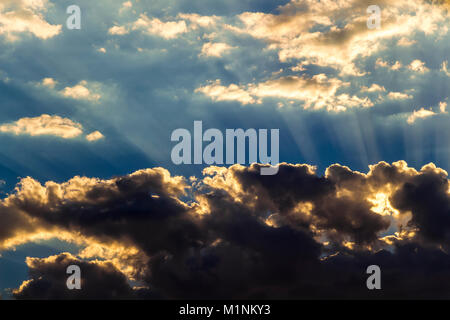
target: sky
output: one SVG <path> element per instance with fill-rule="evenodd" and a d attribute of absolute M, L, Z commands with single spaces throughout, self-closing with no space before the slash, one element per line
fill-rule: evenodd
<path fill-rule="evenodd" d="M 99 0 L 0 0 L 0 294 L 7 299 L 101 298 L 172 299 L 215 297 L 220 298 L 358 298 L 449 297 L 448 278 L 450 227 L 449 147 L 450 23 L 448 1 L 277 0 Z M 259 164 L 227 165 L 175 165 L 171 158 L 171 133 L 180 127 L 192 131 L 196 119 L 206 128 L 279 129 L 279 174 L 272 176 L 258 176 Z M 81 265 L 84 289 L 72 292 L 65 287 L 66 269 L 69 264 Z M 380 265 L 383 277 L 383 291 L 367 291 L 365 268 L 372 264 Z M 81 11 L 80 29 L 69 29 L 67 7 L 77 5 Z M 380 8 L 380 28 L 368 28 L 368 7 L 375 4 Z M 417 278 L 416 288 L 407 279 L 412 276 Z M 432 274 L 427 286 L 425 274 Z"/>

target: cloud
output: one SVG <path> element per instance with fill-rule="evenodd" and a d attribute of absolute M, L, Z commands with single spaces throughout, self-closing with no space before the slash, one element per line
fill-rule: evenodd
<path fill-rule="evenodd" d="M 412 124 L 418 119 L 422 119 L 436 115 L 436 114 L 434 111 L 430 110 L 428 110 L 422 107 L 421 109 L 413 111 L 413 113 L 409 116 L 407 120 L 408 124 Z"/>
<path fill-rule="evenodd" d="M 43 80 L 42 78 L 41 85 L 42 85 L 52 89 L 56 86 L 57 82 L 55 79 L 51 78 L 44 78 Z"/>
<path fill-rule="evenodd" d="M 185 21 L 170 21 L 164 22 L 157 18 L 153 18 L 151 19 L 144 14 L 141 14 L 138 20 L 135 21 L 132 25 L 132 30 L 142 30 L 146 33 L 159 36 L 165 39 L 171 39 L 175 38 L 179 35 L 187 32 L 188 30 Z"/>
<path fill-rule="evenodd" d="M 0 202 L 0 214 L 4 217 L 14 217 L 13 212 L 34 221 L 34 228 L 60 235 L 66 233 L 71 234 L 73 239 L 83 239 L 85 247 L 77 258 L 66 253 L 46 258 L 27 258 L 31 278 L 15 291 L 16 298 L 136 298 L 140 297 L 189 298 L 311 297 L 318 298 L 342 297 L 344 287 L 345 297 L 370 297 L 368 290 L 362 290 L 365 268 L 371 264 L 382 265 L 384 277 L 397 280 L 384 283 L 381 295 L 385 297 L 440 297 L 444 293 L 442 279 L 447 278 L 450 258 L 446 251 L 450 234 L 450 201 L 448 173 L 432 164 L 427 164 L 419 172 L 401 161 L 391 164 L 381 162 L 371 166 L 369 172 L 361 173 L 337 164 L 328 167 L 324 175 L 318 175 L 312 165 L 282 163 L 276 176 L 260 176 L 260 165 L 205 168 L 203 180 L 189 182 L 161 168 L 140 170 L 128 175 L 107 180 L 77 177 L 63 183 L 48 182 L 43 185 L 31 178 L 24 178 L 13 193 Z M 69 293 L 65 288 L 65 268 L 70 264 L 77 264 L 82 268 L 85 290 Z M 1 219 L 7 223 L 0 226 L 0 243 L 14 243 L 11 239 L 32 232 L 13 220 Z M 435 273 L 420 276 L 432 256 Z M 138 291 L 129 287 L 126 279 L 132 279 L 148 289 Z M 409 280 L 412 273 L 417 277 L 413 286 Z M 188 189 L 192 200 L 184 202 Z M 342 287 L 333 286 L 338 281 Z"/>
<path fill-rule="evenodd" d="M 91 133 L 86 136 L 86 139 L 89 141 L 96 141 L 104 138 L 104 136 L 101 132 L 97 131 L 95 131 Z"/>
<path fill-rule="evenodd" d="M 36 38 L 45 39 L 51 38 L 61 33 L 62 25 L 53 25 L 47 22 L 44 17 L 43 14 L 50 3 L 46 0 L 40 0 L 36 1 L 28 0 L 4 0 L 0 2 L 0 34 L 6 35 L 6 38 L 10 41 L 14 41 L 18 39 L 17 35 L 21 33 L 32 33 Z"/>
<path fill-rule="evenodd" d="M 72 87 L 66 87 L 61 91 L 60 92 L 63 96 L 74 99 L 81 100 L 98 101 L 101 97 L 101 95 L 97 93 L 91 92 L 91 91 L 88 87 L 89 85 L 87 81 L 83 80 L 76 85 Z"/>
<path fill-rule="evenodd" d="M 121 26 L 112 26 L 108 31 L 109 34 L 116 35 L 124 35 L 130 32 L 125 28 L 127 27 Z"/>
<path fill-rule="evenodd" d="M 425 63 L 417 59 L 413 61 L 412 61 L 410 65 L 408 67 L 410 70 L 421 73 L 427 72 L 429 70 L 425 65 Z"/>
<path fill-rule="evenodd" d="M 231 84 L 228 86 L 223 86 L 218 78 L 217 80 L 206 85 L 202 87 L 197 88 L 194 92 L 199 92 L 204 94 L 210 97 L 215 101 L 237 101 L 243 104 L 251 104 L 259 102 L 256 100 L 244 89 L 235 84 Z"/>
<path fill-rule="evenodd" d="M 95 261 L 82 261 L 73 256 L 69 253 L 61 253 L 61 254 L 44 258 L 32 258 L 28 257 L 26 261 L 31 279 L 26 281 L 17 289 L 13 291 L 13 296 L 17 299 L 50 299 L 54 300 L 75 299 L 98 299 L 99 296 L 105 299 L 122 299 L 126 298 L 139 297 L 139 290 L 133 290 L 127 281 L 127 278 L 109 262 Z M 66 285 L 67 275 L 64 271 L 71 265 L 77 265 L 82 271 L 81 290 L 69 290 Z"/>
<path fill-rule="evenodd" d="M 198 26 L 199 27 L 205 28 L 214 27 L 222 17 L 214 16 L 204 16 L 197 14 L 190 13 L 190 14 L 185 13 L 182 13 L 178 14 L 179 19 L 180 18 L 186 20 L 190 22 L 190 28 L 194 28 L 195 30 Z"/>
<path fill-rule="evenodd" d="M 205 56 L 220 57 L 226 52 L 234 48 L 234 47 L 231 46 L 225 43 L 211 43 L 209 42 L 204 44 L 201 51 L 201 55 Z"/>
<path fill-rule="evenodd" d="M 383 87 L 377 84 L 372 84 L 370 88 L 363 86 L 361 89 L 361 91 L 366 92 L 372 92 L 385 91 L 387 90 Z"/>
<path fill-rule="evenodd" d="M 156 1 L 149 7 L 134 1 L 131 10 L 120 1 L 111 11 L 92 1 L 87 10 L 100 16 L 86 33 L 67 32 L 60 36 L 65 45 L 55 51 L 54 42 L 33 38 L 6 46 L 0 78 L 11 80 L 2 84 L 10 105 L 3 121 L 13 121 L 29 115 L 69 111 L 78 116 L 72 120 L 87 118 L 77 143 L 63 144 L 64 152 L 55 152 L 49 164 L 15 151 L 14 139 L 8 139 L 5 152 L 13 157 L 4 164 L 8 184 L 24 172 L 19 169 L 23 165 L 40 176 L 22 178 L 15 190 L 0 199 L 0 248 L 8 250 L 21 245 L 56 238 L 82 248 L 74 257 L 63 253 L 51 258 L 38 258 L 29 264 L 30 278 L 17 293 L 17 298 L 76 297 L 92 298 L 141 297 L 142 291 L 129 286 L 130 281 L 146 288 L 147 297 L 182 298 L 373 298 L 373 293 L 365 290 L 366 265 L 381 264 L 384 279 L 381 297 L 448 297 L 449 271 L 448 176 L 444 170 L 430 165 L 417 171 L 403 162 L 375 164 L 360 173 L 354 169 L 390 153 L 388 158 L 414 158 L 413 166 L 436 155 L 436 163 L 445 163 L 447 153 L 438 139 L 446 136 L 445 122 L 436 117 L 447 117 L 446 94 L 447 64 L 438 67 L 445 58 L 428 55 L 446 51 L 448 15 L 422 1 L 382 2 L 382 29 L 367 30 L 367 1 L 292 1 L 278 8 L 257 5 L 244 3 L 237 17 L 232 15 L 236 8 L 202 8 L 199 12 L 213 12 L 223 17 L 177 12 L 178 5 L 162 9 Z M 187 122 L 212 106 L 211 101 L 235 101 L 227 106 L 243 124 L 270 123 L 286 130 L 286 159 L 316 159 L 320 169 L 304 164 L 281 164 L 278 177 L 260 177 L 259 166 L 206 167 L 203 176 L 189 181 L 162 168 L 144 169 L 127 175 L 104 178 L 149 162 L 134 157 L 142 152 L 162 155 L 167 128 Z M 80 264 L 96 287 L 78 295 L 64 291 L 66 263 Z M 100 155 L 91 148 L 81 150 L 104 135 L 89 125 L 100 120 L 112 126 Z M 110 100 L 107 113 L 97 108 L 75 108 L 71 105 L 97 98 Z M 422 105 L 436 118 L 421 122 L 420 112 L 409 108 Z M 219 128 L 233 120 L 209 115 L 210 126 Z M 227 59 L 206 59 L 199 54 L 203 47 L 211 52 Z M 416 58 L 427 63 L 415 66 L 418 71 L 428 68 L 433 72 L 421 73 L 408 69 Z M 230 59 L 215 43 L 237 48 Z M 301 108 L 350 112 L 330 115 L 325 112 L 302 112 Z M 422 135 L 424 145 L 439 147 L 439 152 L 420 152 Z M 339 161 L 350 161 L 347 167 L 335 163 L 322 174 L 323 165 Z M 72 41 L 75 35 L 97 40 L 94 46 L 91 41 Z M 89 172 L 93 177 L 70 177 L 73 172 Z M 133 146 L 122 150 L 118 134 Z M 405 122 L 393 125 L 387 120 L 391 115 Z M 56 161 L 63 164 L 60 171 L 47 167 Z M 101 90 L 114 79 L 116 90 Z M 69 62 L 71 73 L 55 67 Z M 266 109 L 280 104 L 300 108 Z M 141 116 L 150 110 L 163 118 Z M 77 59 L 68 59 L 67 52 L 77 52 Z M 155 127 L 155 134 L 149 137 L 147 127 Z M 55 13 L 65 8 L 55 2 Z M 102 272 L 112 285 L 102 283 Z M 145 9 L 145 18 L 133 29 Z M 109 54 L 99 54 L 98 48 L 106 48 Z M 408 126 L 406 120 L 411 117 L 416 125 Z M 47 149 L 47 143 L 32 148 Z M 81 160 L 63 162 L 67 157 Z M 18 126 L 15 121 L 3 125 Z M 58 180 L 45 182 L 51 176 Z"/>
<path fill-rule="evenodd" d="M 127 8 L 131 8 L 133 6 L 131 1 L 127 1 L 123 3 L 122 6 Z"/>
<path fill-rule="evenodd" d="M 380 58 L 379 57 L 376 61 L 376 65 L 377 67 L 381 67 L 388 68 L 395 71 L 401 69 L 402 67 L 402 63 L 398 61 L 397 61 L 391 66 L 388 62 L 384 61 Z"/>
<path fill-rule="evenodd" d="M 430 35 L 437 32 L 440 24 L 445 23 L 447 16 L 443 8 L 419 1 L 397 1 L 393 4 L 382 1 L 377 4 L 383 7 L 382 14 L 383 27 L 378 30 L 370 30 L 366 25 L 368 4 L 360 1 L 339 1 L 335 2 L 306 0 L 297 2 L 293 1 L 279 8 L 280 14 L 249 12 L 242 13 L 239 17 L 243 24 L 243 28 L 229 26 L 237 33 L 246 33 L 254 37 L 268 41 L 271 49 L 278 50 L 278 55 L 281 62 L 287 62 L 292 59 L 303 60 L 303 64 L 309 64 L 332 67 L 338 70 L 344 75 L 363 76 L 364 72 L 360 71 L 355 62 L 358 58 L 370 56 L 384 48 L 384 41 L 400 36 L 402 45 L 408 43 L 410 35 L 417 31 Z M 314 32 L 310 31 L 315 28 Z"/>
<path fill-rule="evenodd" d="M 416 40 L 412 40 L 405 37 L 402 37 L 402 38 L 398 40 L 397 45 L 405 47 L 408 47 L 412 45 L 417 43 L 417 41 Z"/>
<path fill-rule="evenodd" d="M 0 126 L 0 132 L 11 133 L 17 135 L 30 135 L 32 136 L 49 135 L 57 136 L 66 139 L 74 138 L 77 137 L 83 133 L 82 125 L 67 118 L 63 118 L 54 114 L 53 116 L 46 114 L 40 116 L 32 118 L 28 117 L 22 118 L 12 123 L 4 124 Z"/>
<path fill-rule="evenodd" d="M 450 72 L 448 70 L 448 61 L 444 61 L 441 66 L 441 71 L 445 73 L 446 75 L 450 77 Z"/>
<path fill-rule="evenodd" d="M 444 100 L 438 104 L 438 106 L 439 110 L 435 112 L 431 109 L 433 108 L 428 109 L 422 108 L 418 110 L 414 110 L 409 116 L 407 119 L 407 123 L 409 124 L 413 124 L 418 119 L 422 119 L 434 116 L 441 114 L 447 114 L 446 107 L 447 109 L 447 104 Z"/>
<path fill-rule="evenodd" d="M 388 98 L 394 100 L 400 100 L 411 99 L 414 97 L 411 95 L 409 95 L 405 93 L 397 92 L 389 92 L 388 94 Z"/>
<path fill-rule="evenodd" d="M 196 89 L 196 92 L 200 92 L 210 97 L 215 101 L 234 100 L 238 101 L 243 104 L 256 103 L 260 103 L 262 98 L 277 98 L 294 100 L 298 100 L 304 103 L 304 109 L 311 108 L 318 109 L 325 108 L 328 110 L 341 111 L 354 107 L 370 107 L 374 105 L 369 98 L 360 98 L 355 95 L 350 95 L 345 93 L 337 94 L 338 89 L 350 85 L 334 78 L 329 78 L 324 74 L 318 74 L 310 78 L 306 77 L 291 76 L 283 77 L 255 84 L 249 84 L 246 86 L 239 86 L 232 84 L 227 87 L 222 86 L 218 80 L 203 87 Z"/>
<path fill-rule="evenodd" d="M 194 13 L 179 13 L 177 16 L 170 19 L 164 19 L 168 21 L 163 21 L 160 19 L 155 17 L 149 18 L 146 13 L 140 14 L 138 19 L 133 22 L 111 27 L 108 31 L 109 34 L 118 35 L 123 35 L 128 34 L 131 30 L 135 31 L 136 30 L 142 31 L 147 34 L 161 37 L 165 39 L 174 39 L 191 31 L 199 31 L 205 29 L 214 28 L 221 19 L 221 17 L 215 16 L 204 16 Z M 124 5 L 120 10 L 120 12 L 131 7 L 125 6 L 125 2 Z M 220 50 L 220 46 L 224 44 L 218 44 L 216 50 Z"/>

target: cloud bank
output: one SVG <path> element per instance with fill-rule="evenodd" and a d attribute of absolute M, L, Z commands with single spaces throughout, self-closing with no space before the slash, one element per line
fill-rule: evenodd
<path fill-rule="evenodd" d="M 44 186 L 30 177 L 22 179 L 15 191 L 1 202 L 0 248 L 7 249 L 36 239 L 53 237 L 76 243 L 84 248 L 76 257 L 66 253 L 42 259 L 27 258 L 31 278 L 14 291 L 15 298 L 169 298 L 363 298 L 448 297 L 448 280 L 450 225 L 450 187 L 447 172 L 430 163 L 418 171 L 401 161 L 390 164 L 383 162 L 370 166 L 368 173 L 361 173 L 339 164 L 331 165 L 321 177 L 311 165 L 282 163 L 277 176 L 260 176 L 260 165 L 205 168 L 203 179 L 189 179 L 173 175 L 163 168 L 143 169 L 128 175 L 106 180 L 78 176 L 64 183 L 47 182 Z M 75 292 L 65 289 L 65 266 L 76 263 L 84 272 L 85 289 Z M 380 265 L 383 276 L 383 290 L 376 294 L 365 289 L 365 268 L 371 264 Z M 139 287 L 130 287 L 129 280 L 140 283 Z"/>

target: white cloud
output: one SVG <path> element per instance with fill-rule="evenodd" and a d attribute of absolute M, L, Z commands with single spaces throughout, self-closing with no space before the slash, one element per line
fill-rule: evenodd
<path fill-rule="evenodd" d="M 54 88 L 57 83 L 57 81 L 52 78 L 45 78 L 41 81 L 41 85 L 48 87 L 52 89 Z"/>
<path fill-rule="evenodd" d="M 391 68 L 393 70 L 400 70 L 398 69 L 402 68 L 402 64 L 398 61 L 397 60 Z"/>
<path fill-rule="evenodd" d="M 219 79 L 215 80 L 217 81 L 211 82 L 207 85 L 196 89 L 195 92 L 200 92 L 208 96 L 215 101 L 237 101 L 244 105 L 257 103 L 258 101 L 251 96 L 247 91 L 234 84 L 227 86 L 222 86 Z"/>
<path fill-rule="evenodd" d="M 97 93 L 92 92 L 88 87 L 89 86 L 87 81 L 83 80 L 78 84 L 72 87 L 67 87 L 63 89 L 63 90 L 59 92 L 64 96 L 69 98 L 76 99 L 94 101 L 98 101 L 101 97 L 101 95 Z"/>
<path fill-rule="evenodd" d="M 61 33 L 62 25 L 52 25 L 46 21 L 43 15 L 49 3 L 47 0 L 2 0 L 0 3 L 0 34 L 6 35 L 9 41 L 13 41 L 18 40 L 17 35 L 21 33 L 29 33 L 38 38 L 45 39 L 51 38 Z"/>
<path fill-rule="evenodd" d="M 397 92 L 389 92 L 388 94 L 388 98 L 394 100 L 400 100 L 411 99 L 414 97 L 411 95 L 409 95 L 405 93 Z"/>
<path fill-rule="evenodd" d="M 450 72 L 448 70 L 448 61 L 444 61 L 441 66 L 441 71 L 445 73 L 446 75 L 450 77 Z"/>
<path fill-rule="evenodd" d="M 424 109 L 422 106 L 422 108 L 416 111 L 412 111 L 414 112 L 407 118 L 407 122 L 408 124 L 412 124 L 418 119 L 422 119 L 436 115 L 436 113 L 430 109 L 431 110 Z"/>
<path fill-rule="evenodd" d="M 108 31 L 109 34 L 116 35 L 123 35 L 128 33 L 129 32 L 126 27 L 122 26 L 112 26 Z"/>
<path fill-rule="evenodd" d="M 120 35 L 128 34 L 132 30 L 140 30 L 148 34 L 159 36 L 165 39 L 172 39 L 176 38 L 182 34 L 195 30 L 215 27 L 222 17 L 214 16 L 204 16 L 193 13 L 181 13 L 167 21 L 163 21 L 158 18 L 150 18 L 143 12 L 136 21 L 120 26 L 111 27 L 108 32 L 109 34 Z M 122 6 L 121 11 L 130 7 L 132 6 Z"/>
<path fill-rule="evenodd" d="M 199 27 L 206 28 L 215 26 L 220 19 L 220 17 L 216 16 L 202 16 L 198 14 L 188 14 L 182 13 L 177 16 L 180 18 L 186 20 L 190 22 L 190 28 L 195 29 Z"/>
<path fill-rule="evenodd" d="M 101 132 L 97 131 L 95 131 L 91 133 L 86 136 L 86 139 L 91 142 L 94 141 L 96 141 L 104 138 L 104 136 Z"/>
<path fill-rule="evenodd" d="M 382 92 L 386 91 L 385 87 L 377 84 L 372 84 L 370 88 L 365 86 L 361 87 L 361 91 L 364 92 L 377 92 L 382 91 Z"/>
<path fill-rule="evenodd" d="M 66 139 L 74 138 L 77 137 L 83 133 L 82 125 L 69 119 L 54 115 L 43 114 L 43 115 L 37 117 L 31 118 L 28 117 L 22 118 L 12 123 L 8 123 L 0 126 L 0 132 L 11 133 L 17 135 L 30 135 L 32 136 L 49 135 L 57 136 Z"/>
<path fill-rule="evenodd" d="M 447 102 L 443 101 L 440 101 L 437 107 L 440 110 L 436 111 L 433 111 L 432 108 L 428 109 L 422 108 L 418 110 L 413 111 L 407 119 L 408 124 L 413 124 L 417 119 L 421 119 L 442 114 L 440 115 L 446 114 L 448 113 L 446 109 L 447 107 Z"/>
<path fill-rule="evenodd" d="M 122 7 L 127 8 L 131 8 L 133 5 L 131 1 L 127 1 L 123 3 L 122 6 Z"/>
<path fill-rule="evenodd" d="M 425 65 L 425 63 L 418 59 L 415 60 L 414 59 L 408 67 L 411 70 L 416 72 L 423 73 L 428 71 L 428 69 Z"/>
<path fill-rule="evenodd" d="M 439 104 L 439 108 L 441 113 L 447 113 L 446 109 L 447 107 L 447 103 L 443 101 L 444 102 L 440 102 Z"/>
<path fill-rule="evenodd" d="M 400 61 L 396 61 L 393 65 L 391 65 L 387 62 L 383 60 L 380 58 L 378 58 L 375 63 L 376 67 L 382 67 L 390 69 L 395 71 L 401 69 L 402 67 L 402 65 Z"/>

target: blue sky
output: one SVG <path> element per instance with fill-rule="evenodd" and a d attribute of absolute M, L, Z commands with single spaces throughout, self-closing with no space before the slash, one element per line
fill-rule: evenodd
<path fill-rule="evenodd" d="M 261 1 L 251 0 L 203 1 L 158 0 L 103 1 L 0 0 L 0 95 L 1 99 L 0 126 L 0 189 L 5 199 L 22 177 L 30 176 L 42 183 L 50 180 L 61 183 L 77 175 L 105 179 L 130 173 L 143 168 L 164 167 L 174 175 L 202 177 L 203 165 L 177 166 L 171 162 L 171 132 L 178 128 L 193 129 L 193 120 L 202 120 L 204 128 L 280 129 L 280 162 L 316 165 L 321 175 L 329 165 L 337 163 L 360 172 L 367 172 L 372 164 L 402 160 L 417 170 L 430 162 L 445 170 L 450 170 L 448 95 L 450 84 L 448 56 L 450 50 L 449 15 L 447 7 L 419 0 L 391 2 L 383 0 L 377 2 L 381 9 L 381 29 L 371 30 L 366 27 L 368 1 Z M 26 255 L 44 257 L 57 252 L 68 244 L 52 241 L 37 248 L 31 245 L 19 246 L 17 253 L 5 250 L 0 267 L 8 269 Z M 68 30 L 66 8 L 74 3 L 81 8 L 81 30 Z M 17 286 L 24 280 L 24 268 L 3 284 L 0 277 L 0 288 L 11 287 L 14 278 Z"/>

